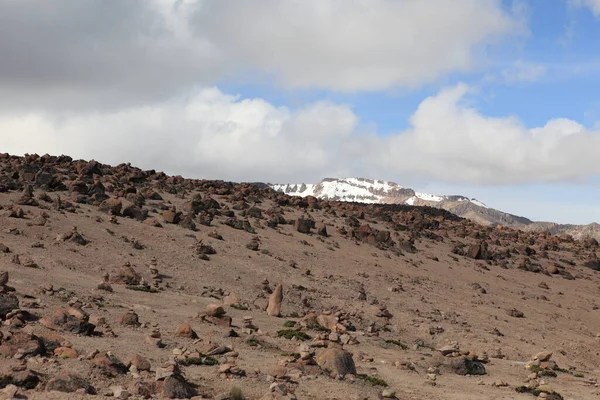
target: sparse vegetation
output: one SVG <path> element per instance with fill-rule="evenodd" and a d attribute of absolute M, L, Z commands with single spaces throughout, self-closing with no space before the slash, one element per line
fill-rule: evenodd
<path fill-rule="evenodd" d="M 311 339 L 309 335 L 304 332 L 296 330 L 290 329 L 286 329 L 284 330 L 280 330 L 276 333 L 278 337 L 283 337 L 287 339 L 295 339 L 303 341 Z"/>
<path fill-rule="evenodd" d="M 127 289 L 135 291 L 138 291 L 152 293 L 158 293 L 159 291 L 158 289 L 148 286 L 141 286 L 131 285 L 127 285 L 126 288 Z"/>
<path fill-rule="evenodd" d="M 315 323 L 316 324 L 311 324 L 307 326 L 308 329 L 323 332 L 331 332 L 330 329 L 327 328 L 322 326 L 322 325 Z"/>
<path fill-rule="evenodd" d="M 385 342 L 386 343 L 395 345 L 403 349 L 403 350 L 407 350 L 409 348 L 408 345 L 405 344 L 398 340 L 394 339 L 386 339 Z"/>
<path fill-rule="evenodd" d="M 372 386 L 375 386 L 388 387 L 388 383 L 384 380 L 380 378 L 363 374 L 359 374 L 358 376 L 357 374 L 357 378 L 363 381 Z"/>
<path fill-rule="evenodd" d="M 219 361 L 215 358 L 210 356 L 199 356 L 201 357 L 191 358 L 187 358 L 180 361 L 181 364 L 185 366 L 196 365 L 200 365 L 209 366 L 218 365 Z"/>
<path fill-rule="evenodd" d="M 525 386 L 519 386 L 515 388 L 515 391 L 519 393 L 528 393 L 534 396 L 539 397 L 541 393 L 546 393 L 547 395 L 546 399 L 557 400 L 564 400 L 563 396 L 558 393 L 554 391 L 550 392 L 546 392 L 533 387 Z"/>

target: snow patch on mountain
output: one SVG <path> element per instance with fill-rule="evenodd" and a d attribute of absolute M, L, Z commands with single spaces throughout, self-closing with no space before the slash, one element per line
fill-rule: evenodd
<path fill-rule="evenodd" d="M 398 203 L 408 205 L 449 202 L 469 202 L 479 207 L 488 208 L 485 204 L 475 199 L 470 199 L 463 196 L 453 196 L 437 195 L 420 192 L 416 192 L 411 189 L 403 187 L 393 182 L 360 178 L 349 178 L 339 179 L 327 178 L 316 184 L 268 184 L 274 190 L 301 197 L 312 196 L 322 199 L 366 203 Z"/>
<path fill-rule="evenodd" d="M 490 208 L 487 206 L 483 203 L 474 198 L 473 198 L 469 201 L 472 203 L 478 206 L 485 208 Z"/>
<path fill-rule="evenodd" d="M 441 201 L 445 200 L 445 196 L 440 196 L 424 193 L 419 192 L 415 192 L 415 196 L 420 199 L 422 200 L 436 202 L 441 202 Z"/>
<path fill-rule="evenodd" d="M 274 190 L 281 191 L 287 194 L 305 197 L 312 196 L 323 199 L 345 201 L 354 201 L 364 203 L 379 203 L 387 193 L 400 187 L 392 182 L 369 180 L 357 178 L 335 179 L 323 179 L 319 184 L 274 184 L 270 185 Z"/>

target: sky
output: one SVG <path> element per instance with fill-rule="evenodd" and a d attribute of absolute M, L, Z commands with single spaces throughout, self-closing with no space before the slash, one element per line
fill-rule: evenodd
<path fill-rule="evenodd" d="M 0 0 L 0 151 L 15 154 L 61 154 L 113 164 L 129 162 L 140 167 L 196 178 L 283 183 L 314 183 L 325 177 L 360 177 L 389 180 L 423 192 L 472 196 L 492 207 L 536 220 L 583 224 L 600 220 L 600 0 L 127 0 Z"/>

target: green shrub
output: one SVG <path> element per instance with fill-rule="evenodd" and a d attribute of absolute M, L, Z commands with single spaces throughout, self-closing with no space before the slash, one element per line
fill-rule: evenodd
<path fill-rule="evenodd" d="M 358 374 L 360 375 L 357 375 L 357 378 L 364 381 L 372 386 L 378 386 L 387 387 L 388 385 L 386 381 L 380 378 L 362 374 Z"/>
<path fill-rule="evenodd" d="M 160 291 L 157 289 L 152 287 L 146 286 L 141 286 L 127 285 L 126 288 L 127 289 L 135 291 L 138 291 L 152 293 L 157 293 Z"/>
<path fill-rule="evenodd" d="M 199 356 L 201 357 L 193 358 L 187 358 L 180 361 L 181 364 L 185 366 L 196 365 L 200 365 L 211 366 L 219 364 L 218 360 L 212 357 L 208 356 Z"/>
<path fill-rule="evenodd" d="M 296 330 L 290 329 L 286 329 L 284 330 L 280 330 L 276 333 L 278 337 L 283 337 L 287 339 L 291 339 L 295 338 L 299 340 L 303 341 L 311 339 L 311 337 L 307 334 L 303 332 Z"/>

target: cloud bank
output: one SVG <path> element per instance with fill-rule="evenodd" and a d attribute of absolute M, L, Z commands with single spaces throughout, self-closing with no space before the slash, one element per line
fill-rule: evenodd
<path fill-rule="evenodd" d="M 600 145 L 600 134 L 586 130 L 580 123 L 566 119 L 552 119 L 543 126 L 530 129 L 515 117 L 491 117 L 483 115 L 464 101 L 471 88 L 463 84 L 444 89 L 423 101 L 411 116 L 409 129 L 385 137 L 366 130 L 348 105 L 317 102 L 298 109 L 276 107 L 262 99 L 245 99 L 227 94 L 214 87 L 198 90 L 194 95 L 117 112 L 60 114 L 38 113 L 0 115 L 3 150 L 18 154 L 27 152 L 66 154 L 83 158 L 94 158 L 107 163 L 131 162 L 146 168 L 154 168 L 185 176 L 235 180 L 280 182 L 315 181 L 325 176 L 368 176 L 393 179 L 408 176 L 454 183 L 496 185 L 579 180 L 600 173 L 596 153 Z"/>
<path fill-rule="evenodd" d="M 487 46 L 526 29 L 519 6 L 509 11 L 501 0 L 231 0 L 131 0 L 125 1 L 9 0 L 0 2 L 0 150 L 15 153 L 62 153 L 109 163 L 129 162 L 186 176 L 237 180 L 290 181 L 315 181 L 325 176 L 365 176 L 401 180 L 406 178 L 486 185 L 496 185 L 584 179 L 600 172 L 593 149 L 599 149 L 599 134 L 588 131 L 576 121 L 556 118 L 532 130 L 514 117 L 493 118 L 480 113 L 464 101 L 471 88 L 460 83 L 422 101 L 411 117 L 407 130 L 384 136 L 366 126 L 346 103 L 316 102 L 298 108 L 278 107 L 261 98 L 243 98 L 221 91 L 217 82 L 272 83 L 286 89 L 312 89 L 345 92 L 380 91 L 431 84 L 447 76 L 477 69 Z M 543 67 L 520 60 L 500 74 L 505 83 L 532 81 L 544 74 Z M 597 2 L 580 0 L 578 4 L 594 8 Z"/>
<path fill-rule="evenodd" d="M 406 1 L 386 0 L 139 0 L 116 1 L 96 0 L 75 1 L 65 0 L 9 0 L 0 2 L 0 108 L 45 110 L 116 109 L 155 102 L 226 80 L 255 83 L 257 79 L 271 80 L 286 88 L 312 88 L 342 91 L 368 91 L 421 86 L 451 73 L 469 71 L 478 66 L 476 59 L 485 53 L 486 46 L 524 29 L 519 13 L 504 9 L 501 0 Z"/>

